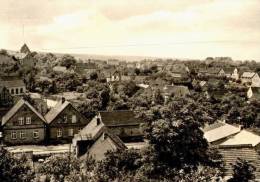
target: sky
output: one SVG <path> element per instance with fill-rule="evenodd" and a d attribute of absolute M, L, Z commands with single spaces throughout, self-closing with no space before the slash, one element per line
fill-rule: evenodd
<path fill-rule="evenodd" d="M 215 57 L 220 56 L 228 56 L 238 60 L 255 60 L 260 61 L 260 0 L 148 0 L 38 0 L 0 0 L 0 48 L 18 50 L 25 41 L 32 51 L 36 51 L 89 54 L 110 55 L 153 56 L 159 57 L 186 58 L 204 59 L 209 56 Z"/>

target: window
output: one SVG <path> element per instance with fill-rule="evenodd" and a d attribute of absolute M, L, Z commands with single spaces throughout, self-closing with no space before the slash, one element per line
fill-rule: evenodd
<path fill-rule="evenodd" d="M 23 88 L 20 88 L 20 93 L 23 93 Z"/>
<path fill-rule="evenodd" d="M 11 139 L 17 139 L 17 133 L 14 131 L 12 131 L 11 134 Z"/>
<path fill-rule="evenodd" d="M 31 117 L 26 117 L 26 124 L 29 124 L 27 125 L 31 124 Z"/>
<path fill-rule="evenodd" d="M 62 137 L 62 131 L 63 130 L 59 129 L 57 131 L 57 137 Z"/>
<path fill-rule="evenodd" d="M 33 138 L 36 138 L 34 139 L 39 138 L 39 131 L 38 130 L 34 130 L 33 133 Z"/>
<path fill-rule="evenodd" d="M 72 115 L 72 123 L 76 123 L 77 122 L 77 118 L 76 115 Z"/>
<path fill-rule="evenodd" d="M 20 131 L 20 139 L 25 139 L 25 132 L 24 131 Z"/>
<path fill-rule="evenodd" d="M 19 90 L 20 89 L 16 88 L 16 94 L 19 94 Z"/>
<path fill-rule="evenodd" d="M 63 119 L 64 119 L 64 123 L 67 123 L 67 116 L 64 116 Z"/>
<path fill-rule="evenodd" d="M 98 126 L 101 122 L 100 118 L 97 118 L 97 124 Z"/>
<path fill-rule="evenodd" d="M 68 135 L 71 136 L 73 136 L 73 129 L 69 129 L 68 131 Z"/>
<path fill-rule="evenodd" d="M 14 94 L 14 89 L 11 89 L 11 94 Z"/>
<path fill-rule="evenodd" d="M 18 120 L 19 125 L 24 125 L 24 118 L 23 117 L 19 117 Z"/>

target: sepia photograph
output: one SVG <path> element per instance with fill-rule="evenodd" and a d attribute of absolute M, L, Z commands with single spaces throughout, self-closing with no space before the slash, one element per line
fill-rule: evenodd
<path fill-rule="evenodd" d="M 260 0 L 66 0 L 0 0 L 0 182 L 253 182 L 260 181 Z"/>

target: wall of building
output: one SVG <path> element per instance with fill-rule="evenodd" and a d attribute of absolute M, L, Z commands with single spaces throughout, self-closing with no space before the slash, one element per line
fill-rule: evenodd
<path fill-rule="evenodd" d="M 4 143 L 9 144 L 34 144 L 43 142 L 45 137 L 45 132 L 46 126 L 44 122 L 32 111 L 30 110 L 28 106 L 24 105 L 17 111 L 14 115 L 3 127 L 3 129 Z M 39 135 L 38 139 L 33 137 L 33 132 L 38 129 Z M 19 116 L 24 118 L 24 124 L 22 125 L 19 124 L 18 120 Z M 11 135 L 12 131 L 16 132 L 17 134 L 17 138 L 15 139 L 11 139 Z M 26 117 L 31 117 L 31 124 L 26 124 Z M 20 135 L 20 131 L 25 133 L 25 138 L 21 139 Z"/>

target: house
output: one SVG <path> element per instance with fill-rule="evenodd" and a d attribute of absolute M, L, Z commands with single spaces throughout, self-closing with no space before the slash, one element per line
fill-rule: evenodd
<path fill-rule="evenodd" d="M 31 55 L 33 54 L 27 53 L 29 54 L 21 53 L 17 53 L 15 56 L 18 61 L 19 61 L 20 65 L 24 68 L 30 69 L 36 66 L 37 60 Z"/>
<path fill-rule="evenodd" d="M 119 137 L 110 132 L 108 128 L 101 122 L 91 122 L 83 128 L 79 133 L 75 135 L 72 141 L 72 145 L 74 150 L 75 155 L 78 157 L 82 157 L 82 158 L 87 155 L 92 157 L 97 161 L 99 161 L 105 158 L 105 153 L 108 151 L 112 151 L 125 150 L 126 148 L 125 144 L 121 141 Z"/>
<path fill-rule="evenodd" d="M 236 67 L 233 71 L 232 75 L 231 73 L 231 78 L 235 80 L 238 80 L 239 78 L 239 73 L 237 68 Z"/>
<path fill-rule="evenodd" d="M 249 86 L 256 87 L 260 87 L 260 78 L 258 74 L 254 72 L 244 72 L 241 76 L 241 82 L 244 84 L 251 85 Z"/>
<path fill-rule="evenodd" d="M 259 100 L 260 98 L 260 88 L 258 87 L 249 87 L 248 91 L 247 92 L 247 98 L 250 100 Z"/>
<path fill-rule="evenodd" d="M 172 96 L 176 98 L 186 97 L 186 96 L 190 95 L 190 92 L 187 86 L 177 85 L 168 85 L 164 87 L 162 91 L 163 94 L 166 101 L 169 97 L 171 97 Z"/>
<path fill-rule="evenodd" d="M 248 161 L 256 167 L 255 176 L 256 176 L 256 180 L 260 180 L 260 157 L 259 153 L 260 145 L 260 136 L 250 131 L 245 130 L 241 130 L 240 132 L 235 135 L 219 145 L 218 148 L 219 153 L 223 156 L 224 166 L 224 170 L 225 168 L 224 175 L 228 177 L 227 178 L 232 176 L 233 170 L 233 166 L 236 162 L 238 158 L 240 158 Z"/>
<path fill-rule="evenodd" d="M 11 56 L 10 56 L 6 53 L 0 53 L 0 75 L 4 75 L 6 70 L 7 69 L 16 64 L 16 63 L 15 59 Z"/>
<path fill-rule="evenodd" d="M 121 77 L 122 77 L 120 72 L 117 70 L 113 71 L 115 72 L 110 72 L 110 73 L 106 78 L 107 82 L 114 82 L 121 81 Z"/>
<path fill-rule="evenodd" d="M 21 78 L 13 76 L 4 76 L 6 77 L 1 77 L 0 80 L 0 85 L 1 85 L 7 88 L 9 92 L 10 93 L 12 94 L 10 95 L 21 95 L 25 93 L 26 91 L 26 87 L 24 82 Z"/>
<path fill-rule="evenodd" d="M 84 127 L 88 124 L 88 120 L 69 102 L 62 98 L 63 99 L 54 106 L 45 116 L 46 121 L 48 125 L 47 132 L 48 140 L 52 143 L 66 143 L 71 141 L 74 135 L 75 134 L 76 134 Z"/>
<path fill-rule="evenodd" d="M 2 121 L 3 138 L 3 142 L 8 145 L 12 145 L 33 144 L 39 144 L 44 142 L 45 138 L 46 127 L 46 123 L 44 117 L 28 102 L 23 99 L 20 99 L 3 117 L 1 123 Z"/>
<path fill-rule="evenodd" d="M 90 122 L 91 124 L 96 123 L 101 123 L 105 125 L 111 132 L 111 133 L 116 135 L 121 139 L 124 141 L 139 141 L 143 139 L 143 132 L 141 128 L 141 124 L 144 122 L 139 118 L 137 118 L 135 113 L 134 111 L 126 110 L 119 110 L 117 111 L 100 111 Z"/>
<path fill-rule="evenodd" d="M 226 123 L 222 121 L 218 121 L 212 124 L 208 124 L 202 128 L 202 130 L 204 133 L 204 137 L 208 142 L 209 144 L 214 145 L 218 145 L 224 141 L 225 141 L 236 134 L 240 132 L 241 128 L 239 127 L 234 126 Z"/>

